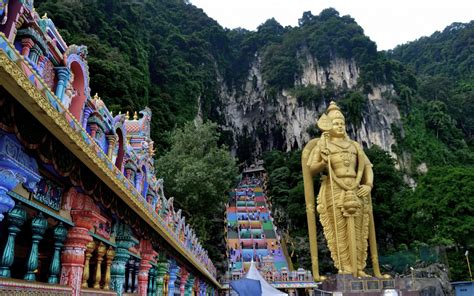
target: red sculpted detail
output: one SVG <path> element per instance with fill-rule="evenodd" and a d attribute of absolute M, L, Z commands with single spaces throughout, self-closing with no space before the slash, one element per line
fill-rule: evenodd
<path fill-rule="evenodd" d="M 149 261 L 154 261 L 158 253 L 153 250 L 153 246 L 149 240 L 141 240 L 139 247 L 141 253 L 141 257 L 140 266 L 138 277 L 138 295 L 143 296 L 147 296 L 148 273 L 152 266 Z"/>
<path fill-rule="evenodd" d="M 81 287 L 84 264 L 86 244 L 93 240 L 89 233 L 89 232 L 98 221 L 106 220 L 96 212 L 85 210 L 71 210 L 71 216 L 75 226 L 69 229 L 67 237 L 61 257 L 62 267 L 60 284 L 71 286 L 73 290 L 73 296 L 77 296 L 81 294 Z M 75 199 L 72 203 L 73 209 L 77 200 Z M 79 194 L 73 194 L 75 197 L 79 196 Z"/>

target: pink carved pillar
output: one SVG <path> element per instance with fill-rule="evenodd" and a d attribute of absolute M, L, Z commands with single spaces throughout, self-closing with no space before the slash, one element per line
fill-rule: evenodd
<path fill-rule="evenodd" d="M 69 210 L 75 226 L 69 229 L 66 241 L 62 252 L 61 259 L 62 264 L 60 284 L 71 286 L 73 291 L 72 296 L 77 296 L 81 295 L 81 288 L 85 257 L 85 252 L 88 243 L 92 241 L 92 237 L 88 233 L 98 221 L 106 221 L 101 215 L 98 207 L 89 196 L 79 193 L 72 187 L 70 190 L 66 192 L 63 201 L 62 210 Z"/>
<path fill-rule="evenodd" d="M 200 295 L 200 282 L 198 277 L 196 277 L 194 283 L 194 288 L 193 286 L 194 294 L 192 295 Z"/>
<path fill-rule="evenodd" d="M 60 284 L 71 286 L 73 290 L 72 296 L 79 296 L 81 293 L 81 287 L 84 264 L 86 245 L 93 239 L 88 233 L 90 229 L 94 226 L 95 222 L 98 217 L 97 213 L 91 211 L 77 210 L 72 210 L 71 215 L 75 226 L 68 231 L 67 239 L 63 249 L 61 258 L 62 266 Z"/>
<path fill-rule="evenodd" d="M 153 250 L 151 242 L 147 240 L 141 240 L 140 242 L 141 258 L 138 276 L 138 295 L 143 296 L 147 296 L 148 278 L 148 273 L 152 266 L 150 263 L 157 256 L 157 252 Z"/>
<path fill-rule="evenodd" d="M 23 38 L 21 42 L 23 47 L 22 49 L 22 53 L 21 53 L 24 57 L 28 57 L 31 49 L 34 45 L 34 44 L 33 40 L 29 38 L 25 38 L 24 40 Z"/>
<path fill-rule="evenodd" d="M 183 296 L 184 296 L 185 291 L 185 287 L 187 280 L 189 276 L 189 272 L 184 268 L 181 269 L 180 280 L 180 295 Z"/>

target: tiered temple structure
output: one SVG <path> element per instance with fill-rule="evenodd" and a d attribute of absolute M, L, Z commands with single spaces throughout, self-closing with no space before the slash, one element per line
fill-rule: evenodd
<path fill-rule="evenodd" d="M 162 180 L 156 178 L 153 142 L 150 138 L 150 122 L 152 114 L 148 108 L 129 116 L 124 114 L 113 116 L 98 95 L 91 96 L 86 46 L 66 45 L 51 19 L 46 16 L 40 17 L 34 9 L 32 0 L 2 0 L 0 6 L 0 242 L 0 294 L 5 295 L 50 295 L 215 295 L 220 285 L 216 279 L 216 270 L 196 236 L 170 198 L 164 197 Z"/>
<path fill-rule="evenodd" d="M 227 209 L 226 223 L 229 270 L 226 276 L 228 280 L 237 280 L 243 277 L 249 269 L 252 259 L 256 264 L 257 268 L 266 281 L 276 288 L 287 291 L 289 295 L 295 295 L 296 291 L 300 290 L 298 295 L 312 294 L 317 285 L 314 281 L 311 272 L 303 269 L 293 270 L 284 242 L 281 238 L 274 223 L 271 211 L 271 203 L 265 193 L 266 181 L 264 167 L 254 165 L 244 170 L 241 181 L 230 195 L 230 200 Z"/>

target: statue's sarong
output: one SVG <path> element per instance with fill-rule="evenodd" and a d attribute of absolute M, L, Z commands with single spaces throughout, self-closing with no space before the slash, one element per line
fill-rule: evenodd
<path fill-rule="evenodd" d="M 332 258 L 336 267 L 340 272 L 349 273 L 352 271 L 349 233 L 347 216 L 344 216 L 343 207 L 343 203 L 349 199 L 356 199 L 360 201 L 362 206 L 353 217 L 355 226 L 355 231 L 357 255 L 357 270 L 364 270 L 366 264 L 368 243 L 369 209 L 369 205 L 359 198 L 355 197 L 355 192 L 347 191 L 343 189 L 334 181 L 332 185 L 334 191 L 331 195 L 331 186 L 329 178 L 323 178 L 317 201 L 318 205 L 318 211 L 320 215 L 320 219 Z M 336 205 L 333 210 L 333 197 Z M 337 241 L 336 238 L 336 231 L 337 233 Z"/>

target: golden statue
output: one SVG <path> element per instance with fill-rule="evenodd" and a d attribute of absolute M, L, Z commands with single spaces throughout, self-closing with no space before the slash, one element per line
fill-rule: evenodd
<path fill-rule="evenodd" d="M 370 193 L 373 186 L 373 176 L 372 165 L 360 145 L 348 137 L 345 128 L 345 119 L 337 104 L 332 101 L 326 112 L 318 121 L 318 126 L 323 132 L 322 138 L 313 139 L 305 147 L 302 154 L 302 166 L 304 182 L 306 207 L 310 240 L 310 247 L 312 259 L 313 275 L 316 281 L 323 280 L 319 275 L 317 248 L 314 189 L 313 184 L 313 176 L 322 172 L 321 185 L 317 200 L 317 210 L 334 264 L 340 274 L 351 274 L 356 277 L 364 277 L 369 276 L 364 271 L 366 264 L 368 246 L 370 248 L 374 273 L 375 277 L 382 277 L 379 268 L 374 223 Z"/>

